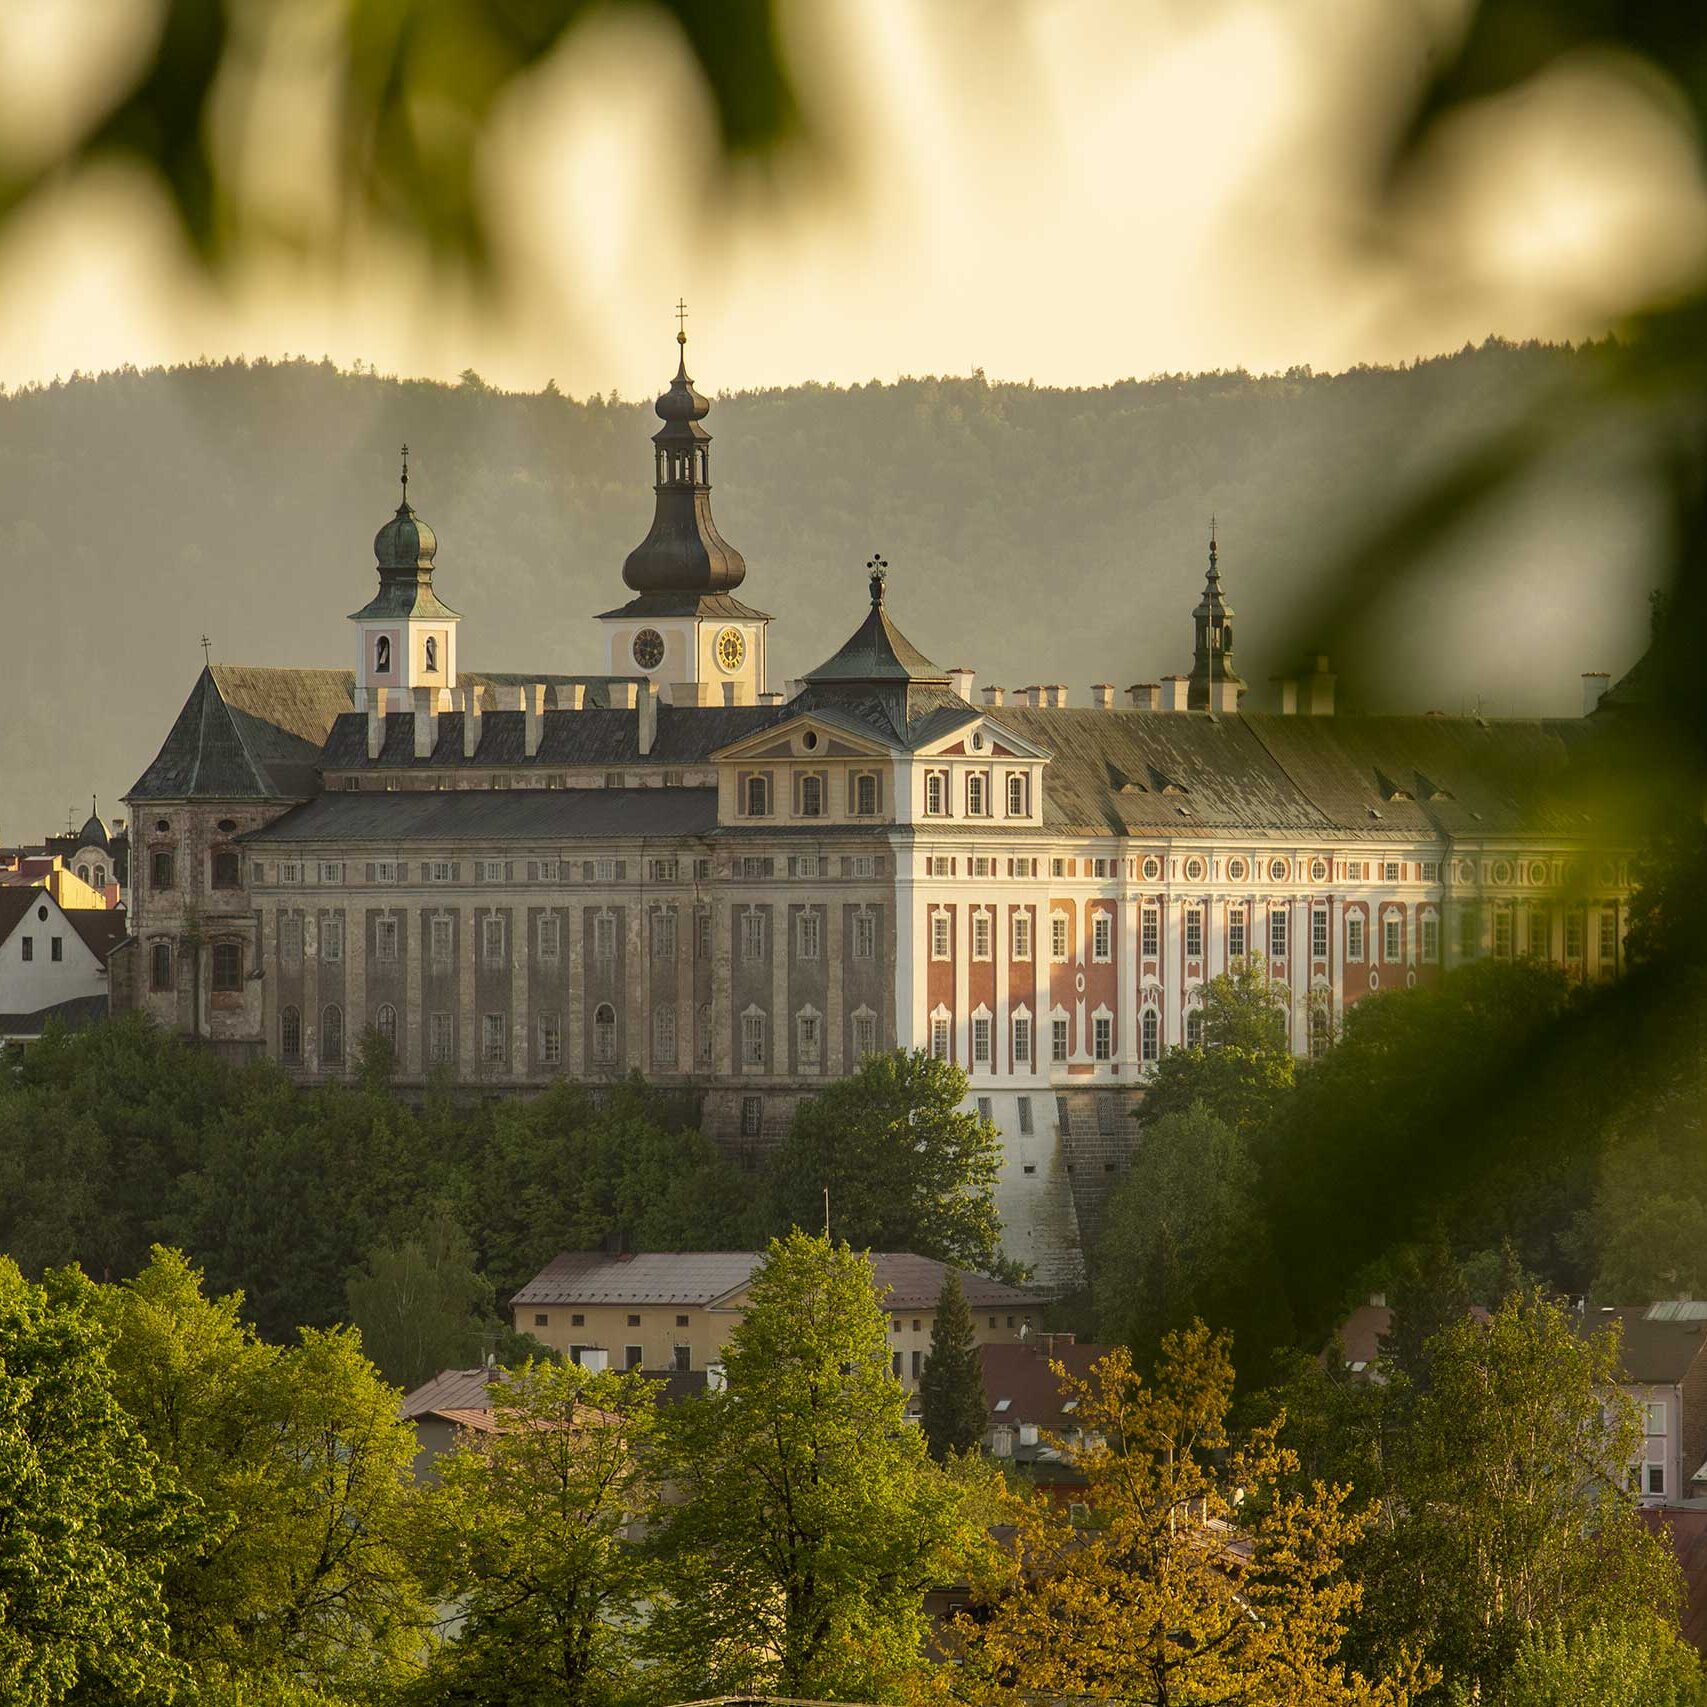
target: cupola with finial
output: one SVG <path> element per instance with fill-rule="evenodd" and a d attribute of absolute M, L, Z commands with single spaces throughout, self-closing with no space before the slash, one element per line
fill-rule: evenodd
<path fill-rule="evenodd" d="M 376 533 L 374 547 L 379 585 L 374 597 L 350 618 L 359 631 L 355 702 L 357 710 L 367 710 L 372 690 L 436 690 L 434 710 L 443 708 L 456 681 L 456 633 L 460 615 L 438 599 L 433 583 L 436 534 L 409 504 L 409 448 L 402 446 L 401 498 L 395 514 Z"/>
<path fill-rule="evenodd" d="M 650 530 L 624 561 L 623 579 L 636 596 L 625 605 L 600 614 L 606 629 L 607 667 L 613 676 L 644 676 L 675 704 L 753 703 L 765 689 L 767 616 L 733 597 L 747 574 L 743 556 L 720 535 L 711 513 L 709 467 L 711 437 L 702 424 L 712 405 L 696 390 L 686 368 L 685 303 L 678 302 L 678 371 L 653 408 L 663 424 L 653 436 L 655 511 Z"/>
<path fill-rule="evenodd" d="M 1234 669 L 1232 617 L 1236 614 L 1226 601 L 1220 579 L 1216 527 L 1213 515 L 1210 524 L 1207 573 L 1203 595 L 1194 611 L 1194 660 L 1187 687 L 1187 709 L 1234 713 L 1247 687 Z"/>

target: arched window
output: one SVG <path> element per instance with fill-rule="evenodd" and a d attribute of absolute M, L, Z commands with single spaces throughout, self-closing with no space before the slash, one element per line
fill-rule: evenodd
<path fill-rule="evenodd" d="M 218 942 L 212 946 L 211 965 L 212 989 L 217 992 L 240 992 L 243 984 L 242 946 L 233 942 Z"/>
<path fill-rule="evenodd" d="M 78 874 L 79 878 L 83 883 L 88 884 L 91 882 L 91 869 L 86 863 L 78 868 Z"/>
<path fill-rule="evenodd" d="M 282 1060 L 289 1063 L 300 1063 L 302 1056 L 302 1026 L 300 1010 L 295 1005 L 287 1005 L 280 1012 L 280 1052 Z"/>
<path fill-rule="evenodd" d="M 322 1065 L 329 1066 L 343 1065 L 344 1057 L 344 1024 L 342 1008 L 335 1004 L 330 1004 L 323 1009 L 321 1018 L 320 1057 Z"/>
<path fill-rule="evenodd" d="M 1141 1019 L 1141 1059 L 1146 1062 L 1154 1062 L 1159 1056 L 1159 1027 L 1157 1010 L 1147 1006 L 1143 1011 Z"/>
<path fill-rule="evenodd" d="M 94 886 L 98 888 L 104 888 L 106 884 L 106 867 L 97 863 L 94 867 Z"/>
<path fill-rule="evenodd" d="M 1203 1014 L 1200 1008 L 1192 1008 L 1187 1011 L 1185 1021 L 1185 1038 L 1187 1046 L 1193 1048 L 1201 1048 L 1203 1041 Z"/>
<path fill-rule="evenodd" d="M 388 636 L 380 635 L 375 639 L 375 669 L 379 672 L 389 672 L 391 668 L 391 641 Z"/>
<path fill-rule="evenodd" d="M 240 869 L 239 856 L 235 850 L 219 849 L 213 852 L 211 864 L 211 884 L 216 889 L 234 889 L 240 887 Z"/>
<path fill-rule="evenodd" d="M 428 636 L 425 641 L 424 656 L 424 668 L 426 673 L 435 673 L 438 668 L 438 643 L 436 637 Z"/>
<path fill-rule="evenodd" d="M 614 1065 L 616 1057 L 615 1015 L 613 1007 L 607 1003 L 601 1003 L 596 1007 L 593 1019 L 593 1057 L 595 1064 L 602 1066 Z"/>
<path fill-rule="evenodd" d="M 394 1052 L 397 1044 L 397 1011 L 393 1005 L 387 1003 L 381 1005 L 376 1011 L 374 1024 L 376 1033 Z"/>
<path fill-rule="evenodd" d="M 150 984 L 152 989 L 158 991 L 170 991 L 173 987 L 173 949 L 170 941 L 162 939 L 154 942 L 150 950 Z"/>

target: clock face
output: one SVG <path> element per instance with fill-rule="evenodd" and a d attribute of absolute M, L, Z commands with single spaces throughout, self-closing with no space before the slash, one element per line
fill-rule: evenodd
<path fill-rule="evenodd" d="M 725 627 L 717 636 L 715 646 L 716 657 L 719 664 L 725 671 L 732 672 L 738 670 L 743 664 L 746 654 L 746 641 L 741 631 L 733 627 Z"/>
<path fill-rule="evenodd" d="M 654 670 L 663 660 L 665 649 L 663 638 L 655 629 L 647 628 L 642 630 L 635 636 L 632 647 L 633 658 L 644 670 Z"/>

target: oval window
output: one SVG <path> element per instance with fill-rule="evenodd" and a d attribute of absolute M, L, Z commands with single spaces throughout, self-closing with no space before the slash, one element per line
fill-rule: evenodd
<path fill-rule="evenodd" d="M 1276 858 L 1270 862 L 1269 873 L 1271 880 L 1278 882 L 1284 881 L 1288 874 L 1288 865 L 1285 859 Z"/>
<path fill-rule="evenodd" d="M 1243 881 L 1247 873 L 1247 866 L 1245 860 L 1238 858 L 1232 858 L 1227 865 L 1227 875 L 1230 881 Z"/>
<path fill-rule="evenodd" d="M 1153 856 L 1144 858 L 1142 870 L 1144 878 L 1149 881 L 1155 881 L 1160 877 L 1161 867 L 1159 859 Z"/>
<path fill-rule="evenodd" d="M 1311 871 L 1312 882 L 1321 883 L 1327 881 L 1328 869 L 1326 861 L 1318 858 L 1312 862 Z"/>
<path fill-rule="evenodd" d="M 1185 867 L 1185 876 L 1190 881 L 1196 882 L 1202 880 L 1204 869 L 1203 861 L 1199 858 L 1194 857 L 1187 860 Z"/>

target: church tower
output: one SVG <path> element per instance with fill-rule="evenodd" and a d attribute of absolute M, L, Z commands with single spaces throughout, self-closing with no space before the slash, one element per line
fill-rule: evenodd
<path fill-rule="evenodd" d="M 449 709 L 449 691 L 456 686 L 456 633 L 460 615 L 439 600 L 433 588 L 433 561 L 438 544 L 432 528 L 414 512 L 408 501 L 408 445 L 402 447 L 402 497 L 394 517 L 381 528 L 373 541 L 380 584 L 373 599 L 349 618 L 358 628 L 358 653 L 355 676 L 355 708 L 367 711 L 373 689 L 387 689 L 392 709 L 401 709 L 405 696 L 412 700 L 416 689 L 436 690 L 434 709 Z"/>
<path fill-rule="evenodd" d="M 1237 711 L 1246 686 L 1235 670 L 1233 652 L 1232 608 L 1226 603 L 1220 581 L 1215 525 L 1212 517 L 1209 542 L 1208 568 L 1203 597 L 1194 612 L 1195 636 L 1194 664 L 1188 680 L 1187 709 L 1231 713 Z"/>
<path fill-rule="evenodd" d="M 685 368 L 685 331 L 678 331 L 679 372 L 654 407 L 664 426 L 654 435 L 655 513 L 649 533 L 624 562 L 623 579 L 637 597 L 598 618 L 605 626 L 607 672 L 614 676 L 646 675 L 674 705 L 752 704 L 766 689 L 768 616 L 733 597 L 746 572 L 743 556 L 721 537 L 710 512 L 709 435 L 702 423 L 711 406 L 696 390 Z"/>

